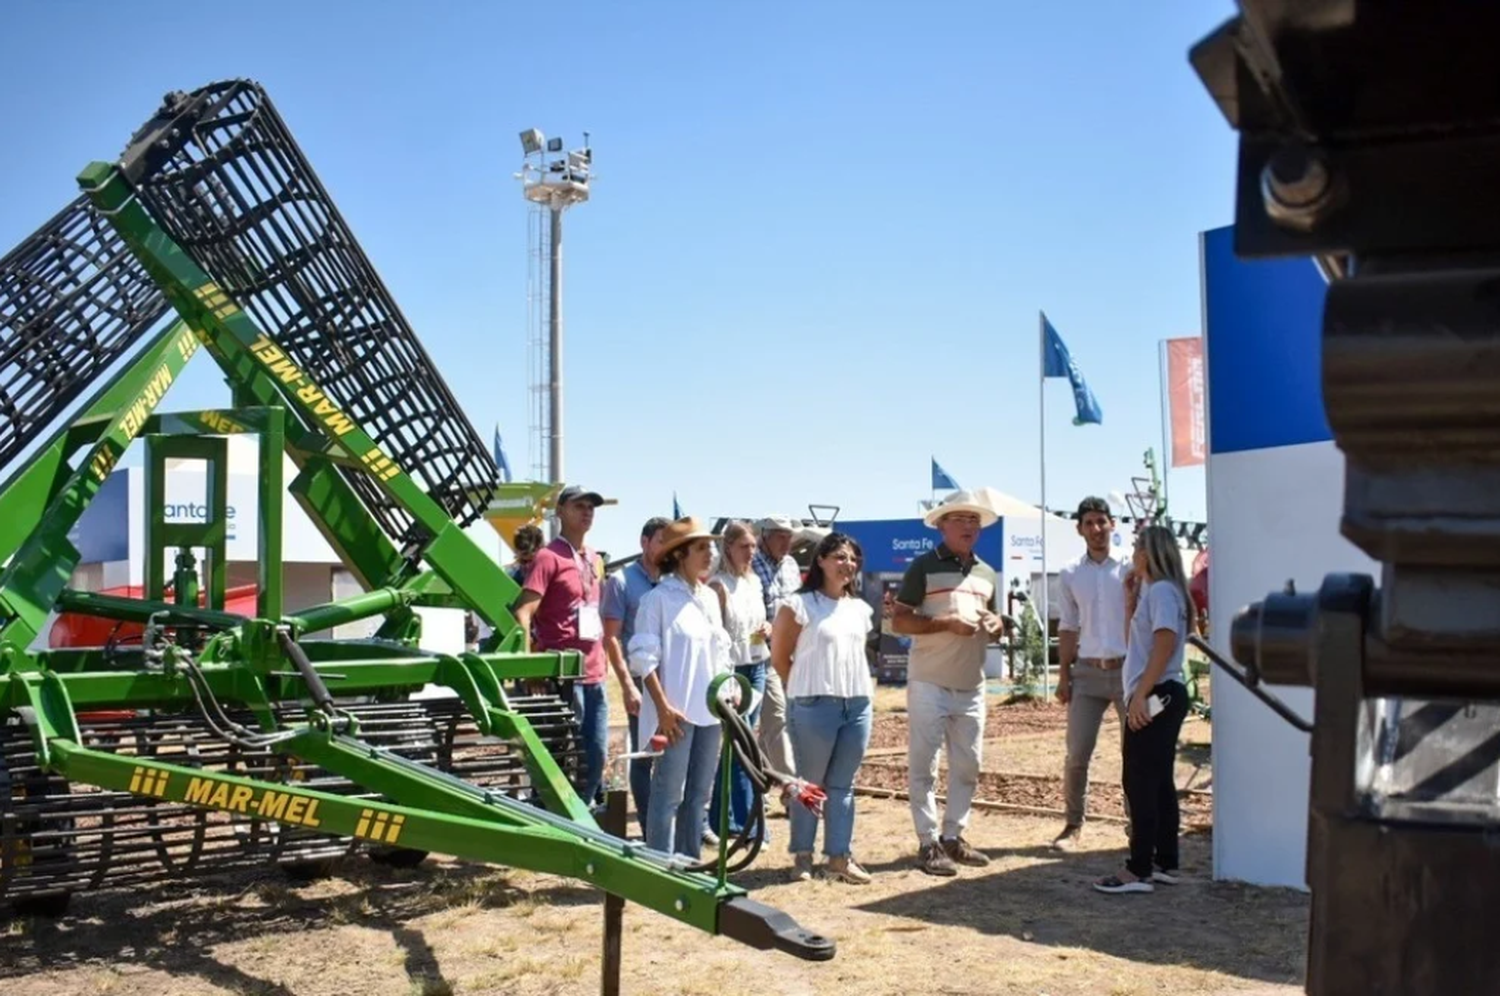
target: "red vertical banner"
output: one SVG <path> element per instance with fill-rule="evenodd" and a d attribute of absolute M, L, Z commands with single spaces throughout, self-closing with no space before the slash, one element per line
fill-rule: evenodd
<path fill-rule="evenodd" d="M 1198 466 L 1206 461 L 1207 441 L 1204 397 L 1205 391 L 1205 368 L 1201 337 L 1167 339 L 1167 384 L 1171 431 L 1171 467 Z"/>

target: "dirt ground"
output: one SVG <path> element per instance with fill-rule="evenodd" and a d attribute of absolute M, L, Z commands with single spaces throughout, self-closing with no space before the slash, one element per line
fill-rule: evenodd
<path fill-rule="evenodd" d="M 1211 882 L 1207 797 L 1185 799 L 1184 883 L 1143 896 L 1102 896 L 1088 882 L 1119 867 L 1125 842 L 1118 815 L 1118 730 L 1102 730 L 1090 803 L 1097 813 L 1078 852 L 1062 856 L 1046 846 L 1061 823 L 1049 810 L 1060 804 L 1061 708 L 995 705 L 988 730 L 985 799 L 1006 808 L 976 812 L 968 836 L 993 862 L 950 879 L 931 879 L 912 868 L 913 839 L 907 803 L 882 795 L 901 790 L 902 694 L 882 689 L 877 730 L 857 803 L 856 849 L 876 880 L 866 887 L 789 880 L 785 820 L 773 820 L 774 843 L 738 881 L 757 899 L 838 940 L 838 958 L 816 965 L 704 935 L 637 907 L 626 907 L 622 991 L 658 994 L 1018 994 L 1140 996 L 1151 994 L 1300 994 L 1307 907 L 1304 894 Z M 440 996 L 444 994 L 589 994 L 598 992 L 602 922 L 600 894 L 561 878 L 437 859 L 410 871 L 354 860 L 329 879 L 302 885 L 274 874 L 160 885 L 154 889 L 80 897 L 63 920 L 0 920 L 0 991 L 9 996 L 256 994 L 260 996 Z M 1208 786 L 1207 723 L 1185 728 L 1178 785 Z"/>

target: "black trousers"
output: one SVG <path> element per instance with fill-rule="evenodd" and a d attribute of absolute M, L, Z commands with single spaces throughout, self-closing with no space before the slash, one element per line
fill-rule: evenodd
<path fill-rule="evenodd" d="M 1129 871 L 1141 879 L 1149 879 L 1156 868 L 1174 872 L 1179 866 L 1179 829 L 1180 817 L 1174 770 L 1178 737 L 1188 709 L 1187 690 L 1180 681 L 1172 680 L 1157 684 L 1151 693 L 1168 699 L 1165 709 L 1140 730 L 1125 730 L 1123 749 L 1124 759 L 1123 781 L 1131 818 Z"/>

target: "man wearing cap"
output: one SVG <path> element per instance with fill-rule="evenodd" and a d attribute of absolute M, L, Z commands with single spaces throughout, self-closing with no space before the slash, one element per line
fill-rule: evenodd
<path fill-rule="evenodd" d="M 610 574 L 605 580 L 601 604 L 606 654 L 617 672 L 628 669 L 625 650 L 634 632 L 634 622 L 641 599 L 661 580 L 657 564 L 664 528 L 671 523 L 665 517 L 653 517 L 644 523 L 640 536 L 641 556 L 625 567 Z M 652 766 L 651 758 L 635 758 L 630 761 L 629 782 L 638 820 L 644 833 L 646 824 Z M 632 686 L 624 696 L 632 752 L 643 752 L 646 748 L 639 731 L 639 710 L 644 689 L 641 678 L 632 678 Z"/>
<path fill-rule="evenodd" d="M 980 773 L 986 707 L 984 669 L 986 648 L 1003 626 L 997 611 L 998 574 L 973 553 L 980 531 L 998 520 L 995 511 L 968 491 L 959 491 L 927 513 L 926 523 L 940 532 L 943 541 L 910 564 L 894 603 L 893 630 L 912 637 L 908 668 L 909 798 L 919 844 L 918 865 L 928 875 L 955 876 L 958 863 L 979 867 L 989 863 L 988 857 L 974 849 L 963 837 Z M 948 750 L 948 782 L 945 812 L 939 828 L 934 796 L 939 752 L 946 742 Z"/>
<path fill-rule="evenodd" d="M 752 566 L 761 582 L 768 619 L 775 619 L 779 603 L 797 592 L 801 584 L 801 573 L 794 558 L 790 555 L 794 526 L 789 518 L 774 515 L 763 518 L 758 524 L 759 536 L 758 548 L 752 560 Z M 768 668 L 757 738 L 768 764 L 777 771 L 794 774 L 791 745 L 786 726 L 786 704 L 783 684 L 773 668 Z"/>
<path fill-rule="evenodd" d="M 555 504 L 560 536 L 537 553 L 513 613 L 535 649 L 547 651 L 576 650 L 583 655 L 583 676 L 572 684 L 572 706 L 581 727 L 584 756 L 576 788 L 585 805 L 593 806 L 600 792 L 608 743 L 608 706 L 603 682 L 610 665 L 604 650 L 600 602 L 602 586 L 598 556 L 585 545 L 585 537 L 593 523 L 595 509 L 605 501 L 599 494 L 574 485 L 561 490 Z M 629 674 L 617 665 L 616 674 L 623 688 L 634 691 Z"/>

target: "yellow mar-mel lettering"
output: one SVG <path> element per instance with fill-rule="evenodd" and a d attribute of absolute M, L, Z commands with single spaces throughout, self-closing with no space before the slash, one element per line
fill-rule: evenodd
<path fill-rule="evenodd" d="M 165 796 L 168 784 L 169 774 L 163 771 L 137 766 L 133 770 L 128 790 L 131 794 L 148 795 L 160 798 Z"/>
<path fill-rule="evenodd" d="M 190 782 L 184 797 L 185 802 L 299 826 L 318 827 L 322 822 L 317 814 L 319 800 L 296 794 L 269 789 L 259 790 L 212 779 L 193 777 Z"/>
<path fill-rule="evenodd" d="M 392 845 L 396 844 L 404 825 L 405 815 L 387 813 L 370 809 L 363 809 L 355 830 L 355 836 Z"/>
<path fill-rule="evenodd" d="M 210 282 L 201 286 L 194 291 L 195 295 L 205 307 L 211 311 L 215 317 L 222 320 L 235 313 L 239 310 L 236 306 L 217 284 Z"/>
<path fill-rule="evenodd" d="M 212 431 L 224 434 L 234 434 L 244 432 L 244 427 L 219 412 L 208 411 L 201 413 L 200 420 L 206 427 Z"/>

